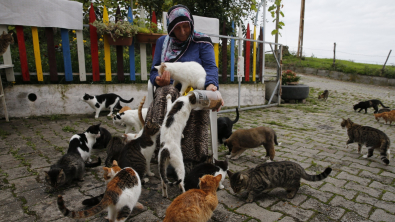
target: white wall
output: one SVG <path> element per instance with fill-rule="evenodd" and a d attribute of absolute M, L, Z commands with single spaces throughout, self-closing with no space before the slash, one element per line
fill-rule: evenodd
<path fill-rule="evenodd" d="M 124 99 L 128 100 L 132 97 L 134 98 L 133 102 L 127 105 L 133 109 L 137 108 L 143 96 L 147 95 L 147 84 L 113 84 L 109 85 L 101 84 L 78 84 L 68 85 L 49 84 L 45 85 L 18 85 L 4 88 L 8 112 L 10 117 L 22 117 L 37 116 L 57 114 L 92 114 L 92 118 L 94 110 L 86 103 L 81 100 L 82 96 L 86 93 L 93 95 L 97 95 L 105 93 L 115 93 L 119 95 Z M 241 86 L 241 105 L 259 105 L 264 104 L 265 99 L 264 94 L 264 85 L 260 84 L 245 84 Z M 237 102 L 238 84 L 221 84 L 220 91 L 225 102 L 225 106 L 237 106 Z M 37 101 L 31 102 L 28 98 L 29 93 L 33 93 L 37 95 Z M 0 117 L 4 117 L 4 110 L 0 102 Z M 122 107 L 127 104 L 121 103 Z M 144 107 L 149 107 L 146 103 Z"/>

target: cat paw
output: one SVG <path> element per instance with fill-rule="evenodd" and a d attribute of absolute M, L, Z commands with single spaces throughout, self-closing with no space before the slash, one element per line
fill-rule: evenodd
<path fill-rule="evenodd" d="M 249 198 L 247 199 L 246 200 L 247 203 L 252 203 L 253 202 L 253 198 Z"/>
<path fill-rule="evenodd" d="M 368 156 L 366 155 L 361 156 L 364 158 L 368 158 Z"/>
<path fill-rule="evenodd" d="M 95 119 L 99 118 L 97 117 L 99 116 L 95 116 Z"/>
<path fill-rule="evenodd" d="M 224 189 L 224 185 L 220 185 L 219 188 L 220 189 Z"/>
<path fill-rule="evenodd" d="M 151 176 L 155 176 L 156 175 L 152 172 L 147 172 L 147 175 L 153 177 Z"/>
<path fill-rule="evenodd" d="M 167 94 L 166 99 L 168 100 L 172 98 L 173 97 L 169 94 Z"/>
<path fill-rule="evenodd" d="M 235 160 L 236 160 L 240 157 L 233 157 L 230 159 Z"/>
<path fill-rule="evenodd" d="M 267 158 L 266 163 L 268 163 L 272 162 L 272 160 L 268 159 Z"/>
<path fill-rule="evenodd" d="M 231 155 L 226 155 L 226 158 L 231 158 Z"/>
<path fill-rule="evenodd" d="M 111 111 L 107 116 L 112 116 L 112 115 Z"/>
<path fill-rule="evenodd" d="M 149 178 L 145 178 L 142 180 L 146 183 L 150 182 L 149 181 Z"/>

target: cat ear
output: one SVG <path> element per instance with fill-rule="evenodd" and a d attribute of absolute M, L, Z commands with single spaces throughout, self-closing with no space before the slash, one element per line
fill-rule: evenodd
<path fill-rule="evenodd" d="M 101 124 L 102 123 L 100 123 L 96 125 L 98 126 L 99 128 Z"/>
<path fill-rule="evenodd" d="M 103 167 L 103 169 L 106 173 L 107 172 L 109 168 L 105 167 Z"/>
<path fill-rule="evenodd" d="M 45 171 L 43 172 L 47 175 L 45 176 L 49 176 L 48 173 L 50 171 Z"/>
<path fill-rule="evenodd" d="M 61 175 L 62 177 L 64 173 L 63 170 L 64 169 L 61 169 L 58 176 L 60 179 Z"/>
<path fill-rule="evenodd" d="M 154 66 L 158 71 L 160 68 L 160 66 Z"/>
<path fill-rule="evenodd" d="M 231 171 L 227 170 L 227 174 L 229 177 L 230 179 L 233 175 L 233 173 Z"/>
<path fill-rule="evenodd" d="M 215 177 L 215 178 L 218 183 L 220 182 L 222 178 L 222 174 L 220 174 Z"/>
<path fill-rule="evenodd" d="M 116 160 L 113 160 L 113 166 L 118 166 L 118 164 Z"/>
<path fill-rule="evenodd" d="M 166 65 L 163 61 L 161 64 L 161 66 L 166 67 Z"/>

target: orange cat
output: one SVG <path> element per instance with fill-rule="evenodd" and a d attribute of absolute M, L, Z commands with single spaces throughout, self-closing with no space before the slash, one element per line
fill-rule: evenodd
<path fill-rule="evenodd" d="M 383 114 L 383 118 L 385 121 L 387 125 L 387 121 L 391 122 L 390 123 L 390 127 L 393 121 L 395 122 L 395 112 L 391 112 L 393 111 L 384 113 L 383 112 L 384 116 Z"/>
<path fill-rule="evenodd" d="M 120 109 L 118 113 L 122 113 L 128 110 L 131 110 L 131 108 L 127 106 L 124 106 L 121 110 Z"/>
<path fill-rule="evenodd" d="M 222 176 L 220 173 L 219 175 L 215 177 L 211 175 L 206 175 L 201 178 L 199 184 L 200 189 L 191 189 L 178 196 L 169 206 L 166 211 L 166 216 L 163 222 L 204 222 L 208 221 L 211 217 L 218 204 L 218 201 L 216 192 L 219 186 Z"/>
<path fill-rule="evenodd" d="M 379 123 L 379 119 L 382 118 L 384 119 L 384 114 L 385 116 L 387 112 L 383 112 L 385 113 L 374 113 L 375 118 Z"/>

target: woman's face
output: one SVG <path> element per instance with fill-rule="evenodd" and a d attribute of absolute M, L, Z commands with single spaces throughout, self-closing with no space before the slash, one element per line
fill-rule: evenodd
<path fill-rule="evenodd" d="M 185 22 L 177 25 L 173 30 L 174 34 L 178 40 L 182 41 L 186 41 L 190 35 L 191 34 L 191 30 L 189 22 Z"/>

